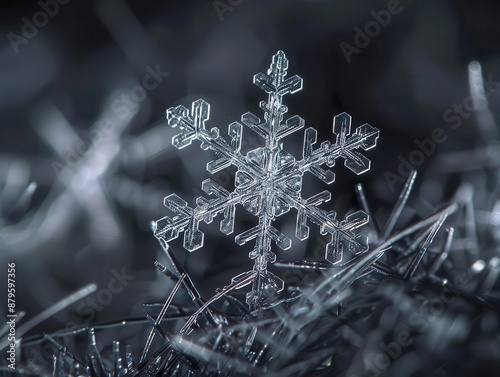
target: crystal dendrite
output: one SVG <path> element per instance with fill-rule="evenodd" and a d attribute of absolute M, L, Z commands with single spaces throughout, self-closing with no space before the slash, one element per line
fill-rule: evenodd
<path fill-rule="evenodd" d="M 260 107 L 264 112 L 264 120 L 249 112 L 242 115 L 241 122 L 233 122 L 228 127 L 229 141 L 220 136 L 218 128 L 207 129 L 205 124 L 209 118 L 209 104 L 201 99 L 193 101 L 191 111 L 182 105 L 167 109 L 168 124 L 179 129 L 179 133 L 173 137 L 173 145 L 179 149 L 186 147 L 194 140 L 200 140 L 202 150 L 211 150 L 217 158 L 207 164 L 207 171 L 213 174 L 232 165 L 236 167 L 235 188 L 231 193 L 211 179 L 204 180 L 201 187 L 208 197 L 198 197 L 194 208 L 189 207 L 187 202 L 175 194 L 165 197 L 165 206 L 174 213 L 173 217 L 164 217 L 154 223 L 154 235 L 168 243 L 184 231 L 184 248 L 192 252 L 203 246 L 204 234 L 199 228 L 199 222 L 209 223 L 221 213 L 220 230 L 227 235 L 233 233 L 234 227 L 236 206 L 240 205 L 253 215 L 258 217 L 258 225 L 236 236 L 235 241 L 239 246 L 255 239 L 255 246 L 249 255 L 254 261 L 253 271 L 255 275 L 251 292 L 247 294 L 247 302 L 252 310 L 260 309 L 266 302 L 265 287 L 270 286 L 279 292 L 283 287 L 283 281 L 267 270 L 267 262 L 275 262 L 275 255 L 272 251 L 272 243 L 285 250 L 291 247 L 291 240 L 272 225 L 275 219 L 293 208 L 297 211 L 296 237 L 302 241 L 309 237 L 308 220 L 318 225 L 322 235 L 329 235 L 325 258 L 334 265 L 341 265 L 345 251 L 357 256 L 368 249 L 366 236 L 352 232 L 368 222 L 368 215 L 362 211 L 354 212 L 341 221 L 337 220 L 335 212 L 318 208 L 321 203 L 331 200 L 330 192 L 324 191 L 306 199 L 301 196 L 303 174 L 308 171 L 329 185 L 335 180 L 335 173 L 321 166 L 333 167 L 337 158 L 343 158 L 345 166 L 355 173 L 360 174 L 370 170 L 370 162 L 359 150 L 367 150 L 375 147 L 380 131 L 366 123 L 351 133 L 351 117 L 345 112 L 334 117 L 333 131 L 336 136 L 335 142 L 326 141 L 316 148 L 317 132 L 314 128 L 306 128 L 304 138 L 302 159 L 298 160 L 284 150 L 281 141 L 286 136 L 303 128 L 306 122 L 296 114 L 283 122 L 283 116 L 288 110 L 282 101 L 284 95 L 294 93 L 302 89 L 302 79 L 296 75 L 285 79 L 289 61 L 281 50 L 274 57 L 267 74 L 259 73 L 254 76 L 254 83 L 268 94 L 268 102 L 260 101 Z M 243 127 L 241 123 L 253 130 L 265 140 L 265 145 L 250 151 L 245 156 L 241 152 Z"/>

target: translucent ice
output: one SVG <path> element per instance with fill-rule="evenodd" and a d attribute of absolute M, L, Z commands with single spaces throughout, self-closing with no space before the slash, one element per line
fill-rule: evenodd
<path fill-rule="evenodd" d="M 223 214 L 219 229 L 225 234 L 231 234 L 234 229 L 236 205 L 240 205 L 259 219 L 258 225 L 236 236 L 235 241 L 239 246 L 254 240 L 255 246 L 249 257 L 254 260 L 255 275 L 251 292 L 247 294 L 247 302 L 252 310 L 259 309 L 266 301 L 265 288 L 270 286 L 279 292 L 283 287 L 283 281 L 267 270 L 267 263 L 275 261 L 275 255 L 272 251 L 272 243 L 285 250 L 291 247 L 291 240 L 273 226 L 274 219 L 294 208 L 297 212 L 296 237 L 303 241 L 309 237 L 308 221 L 319 225 L 322 234 L 329 236 L 325 257 L 331 264 L 341 265 L 345 251 L 357 255 L 367 250 L 367 238 L 352 231 L 368 222 L 368 216 L 362 211 L 358 211 L 339 221 L 335 212 L 317 208 L 322 203 L 330 200 L 331 194 L 327 190 L 306 199 L 301 197 L 302 181 L 305 172 L 309 172 L 328 184 L 334 182 L 335 174 L 326 168 L 332 168 L 338 158 L 342 158 L 346 167 L 358 175 L 370 170 L 370 161 L 359 151 L 373 148 L 376 144 L 380 131 L 366 123 L 351 133 L 351 117 L 345 112 L 334 117 L 333 131 L 336 136 L 335 142 L 326 141 L 314 148 L 317 141 L 317 131 L 311 127 L 305 130 L 302 159 L 297 160 L 282 148 L 281 139 L 305 127 L 305 121 L 298 116 L 283 119 L 288 110 L 282 101 L 284 95 L 302 90 L 302 79 L 296 75 L 286 79 L 288 60 L 280 50 L 274 57 L 267 74 L 261 73 L 254 76 L 254 83 L 268 94 L 267 102 L 261 100 L 260 107 L 264 112 L 263 120 L 251 113 L 242 114 L 242 123 L 264 138 L 266 144 L 243 155 L 241 149 L 243 124 L 232 122 L 228 127 L 229 141 L 220 136 L 219 128 L 206 129 L 206 123 L 209 118 L 209 104 L 201 99 L 193 102 L 191 111 L 181 105 L 167 110 L 168 125 L 179 128 L 179 133 L 173 137 L 173 145 L 180 149 L 190 145 L 194 139 L 201 142 L 201 148 L 214 152 L 217 158 L 207 164 L 207 170 L 212 174 L 232 165 L 237 168 L 234 191 L 230 192 L 209 178 L 202 183 L 202 189 L 209 195 L 197 198 L 195 208 L 190 208 L 187 202 L 175 194 L 165 197 L 165 206 L 174 213 L 173 217 L 165 217 L 155 222 L 155 236 L 169 242 L 184 232 L 184 247 L 191 252 L 203 246 L 204 234 L 199 228 L 199 222 L 211 223 L 216 216 Z"/>

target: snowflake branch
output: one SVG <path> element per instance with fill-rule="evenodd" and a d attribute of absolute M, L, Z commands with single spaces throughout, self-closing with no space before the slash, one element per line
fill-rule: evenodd
<path fill-rule="evenodd" d="M 367 238 L 360 234 L 353 234 L 354 230 L 368 223 L 369 219 L 367 214 L 360 210 L 349 215 L 342 221 L 336 220 L 336 214 L 334 211 L 326 212 L 316 206 L 331 199 L 331 195 L 328 191 L 324 191 L 308 199 L 304 199 L 290 196 L 284 192 L 281 193 L 292 206 L 298 211 L 296 227 L 296 237 L 301 240 L 307 239 L 309 235 L 309 227 L 307 224 L 307 219 L 320 226 L 320 231 L 322 235 L 330 234 L 326 249 L 325 259 L 334 264 L 340 264 L 343 260 L 343 256 L 344 248 L 347 247 L 348 251 L 355 255 L 362 253 L 368 249 Z"/>
<path fill-rule="evenodd" d="M 332 171 L 322 169 L 320 166 L 325 163 L 328 167 L 334 167 L 336 159 L 342 157 L 345 161 L 344 165 L 358 175 L 370 170 L 370 160 L 355 150 L 360 148 L 366 151 L 374 147 L 379 136 L 379 130 L 367 124 L 365 124 L 357 128 L 355 133 L 350 136 L 351 124 L 351 116 L 344 112 L 334 117 L 334 123 L 333 132 L 338 136 L 335 145 L 328 141 L 323 142 L 319 148 L 314 151 L 313 146 L 317 141 L 317 131 L 313 128 L 306 129 L 305 133 L 303 151 L 303 159 L 296 162 L 296 169 L 302 172 L 308 171 L 315 175 L 326 183 L 331 184 L 335 179 L 335 175 Z"/>

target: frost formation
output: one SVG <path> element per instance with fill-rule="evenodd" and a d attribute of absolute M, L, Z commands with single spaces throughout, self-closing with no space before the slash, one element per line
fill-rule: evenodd
<path fill-rule="evenodd" d="M 209 195 L 196 198 L 196 208 L 190 208 L 187 202 L 175 194 L 167 195 L 164 204 L 175 216 L 159 219 L 154 225 L 154 236 L 168 242 L 178 237 L 184 231 L 184 248 L 191 251 L 201 248 L 204 242 L 204 234 L 199 229 L 199 222 L 210 223 L 221 213 L 220 230 L 227 235 L 233 233 L 237 204 L 258 218 L 258 225 L 236 236 L 235 241 L 239 246 L 255 239 L 255 246 L 249 256 L 254 260 L 252 289 L 246 300 L 251 310 L 258 310 L 266 304 L 265 288 L 271 286 L 277 293 L 283 289 L 284 282 L 266 269 L 268 262 L 274 262 L 276 257 L 272 250 L 272 243 L 285 250 L 291 247 L 291 240 L 273 226 L 273 220 L 294 208 L 297 212 L 296 237 L 302 241 L 309 237 L 308 221 L 319 226 L 322 235 L 329 235 L 325 258 L 334 265 L 342 265 L 344 252 L 357 255 L 367 250 L 367 237 L 352 232 L 369 221 L 366 212 L 358 211 L 339 221 L 334 211 L 326 211 L 317 207 L 322 203 L 330 200 L 331 193 L 326 190 L 304 200 L 301 195 L 303 174 L 308 171 L 329 185 L 335 181 L 335 173 L 321 166 L 333 167 L 337 158 L 343 158 L 345 166 L 358 175 L 370 170 L 370 161 L 357 150 L 369 150 L 375 146 L 379 135 L 379 130 L 367 124 L 361 126 L 351 135 L 351 117 L 345 112 L 334 117 L 333 131 L 336 136 L 335 142 L 325 141 L 314 149 L 317 139 L 317 132 L 313 127 L 305 130 L 302 159 L 298 160 L 284 150 L 281 139 L 305 127 L 305 121 L 296 114 L 283 122 L 283 116 L 289 109 L 281 102 L 284 95 L 294 93 L 302 89 L 302 79 L 296 75 L 285 79 L 289 62 L 283 52 L 278 50 L 267 73 L 259 73 L 254 76 L 254 83 L 268 94 L 268 101 L 260 101 L 260 107 L 264 112 L 264 120 L 249 112 L 242 115 L 241 122 L 232 122 L 228 128 L 229 142 L 220 136 L 219 128 L 207 129 L 205 124 L 209 117 L 209 104 L 201 99 L 193 101 L 191 111 L 182 105 L 167 109 L 167 118 L 170 126 L 179 128 L 179 133 L 173 137 L 173 145 L 180 150 L 196 140 L 200 140 L 202 149 L 214 152 L 217 158 L 207 164 L 207 171 L 212 174 L 233 165 L 237 168 L 234 191 L 230 192 L 210 179 L 203 181 L 201 189 Z M 250 151 L 245 155 L 241 154 L 242 133 L 243 127 L 242 123 L 265 139 L 265 146 Z"/>

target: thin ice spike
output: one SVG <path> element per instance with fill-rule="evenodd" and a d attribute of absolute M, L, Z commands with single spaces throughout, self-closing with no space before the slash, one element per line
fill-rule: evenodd
<path fill-rule="evenodd" d="M 178 281 L 167 298 L 155 322 L 155 326 L 161 323 L 175 295 L 180 287 L 183 283 L 186 276 L 187 275 L 183 274 Z M 145 345 L 140 361 L 141 363 L 146 357 L 154 337 L 155 329 L 153 328 L 150 332 Z"/>
<path fill-rule="evenodd" d="M 179 274 L 186 277 L 182 280 L 183 285 L 190 296 L 192 300 L 198 308 L 205 302 L 198 290 L 196 288 L 190 277 L 187 273 L 182 265 L 178 260 L 173 251 L 163 239 L 159 239 L 160 244 L 170 260 L 172 264 L 176 270 Z M 210 311 L 207 311 L 207 317 L 212 324 L 212 325 L 217 326 L 217 322 Z"/>
<path fill-rule="evenodd" d="M 386 239 L 392 232 L 402 211 L 405 206 L 410 194 L 414 184 L 416 178 L 417 172 L 415 169 L 410 174 L 399 197 L 397 202 L 395 206 L 383 231 L 382 239 Z"/>
<path fill-rule="evenodd" d="M 480 63 L 476 61 L 472 61 L 468 66 L 469 80 L 469 87 L 475 111 L 473 113 L 476 119 L 481 135 L 485 141 L 496 140 L 498 137 L 498 127 L 491 111 L 489 104 L 488 97 L 485 92 L 485 86 L 483 76 L 482 68 Z"/>
<path fill-rule="evenodd" d="M 431 230 L 427 238 L 424 243 L 415 257 L 412 261 L 404 275 L 405 280 L 411 279 L 417 268 L 420 262 L 428 248 L 431 244 L 444 222 L 447 217 L 444 216 L 438 220 L 434 225 Z"/>
<path fill-rule="evenodd" d="M 59 301 L 53 305 L 36 316 L 27 321 L 24 325 L 19 327 L 16 332 L 16 336 L 20 338 L 27 332 L 40 323 L 51 317 L 56 313 L 60 311 L 87 296 L 97 290 L 97 286 L 94 284 L 90 284 Z M 8 344 L 7 337 L 4 340 L 0 342 L 0 349 L 5 348 Z"/>
<path fill-rule="evenodd" d="M 364 190 L 364 189 L 361 183 L 359 183 L 355 185 L 355 191 L 358 201 L 361 206 L 363 211 L 367 214 L 370 219 L 370 221 L 374 228 L 377 234 L 381 235 L 381 230 L 379 225 L 375 218 L 372 216 L 368 203 Z"/>
<path fill-rule="evenodd" d="M 453 227 L 446 229 L 446 238 L 445 242 L 443 246 L 431 267 L 429 270 L 429 276 L 431 276 L 437 273 L 442 264 L 446 259 L 448 255 L 451 248 L 452 242 L 453 241 L 454 229 Z"/>

